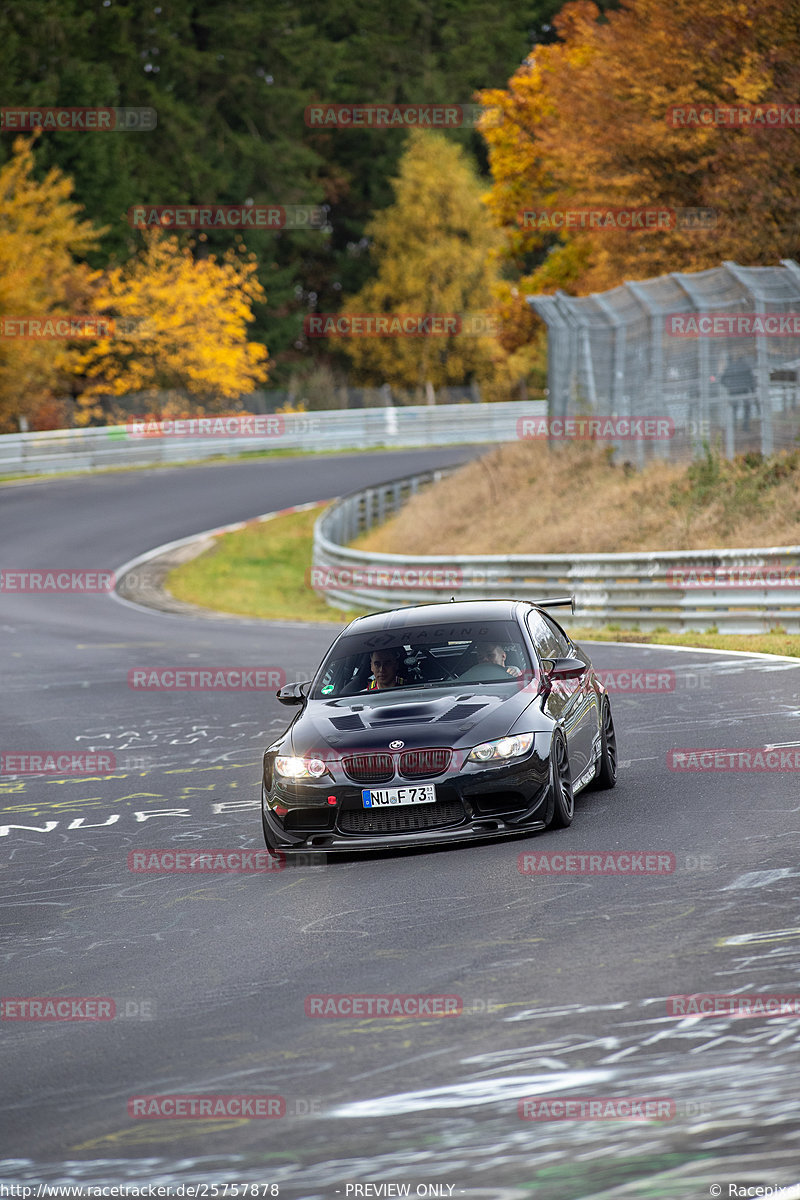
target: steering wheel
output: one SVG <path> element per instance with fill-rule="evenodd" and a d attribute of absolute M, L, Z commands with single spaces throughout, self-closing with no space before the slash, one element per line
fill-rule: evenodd
<path fill-rule="evenodd" d="M 466 669 L 458 678 L 467 682 L 489 682 L 510 681 L 513 677 L 508 674 L 506 668 L 494 663 L 482 661 L 475 663 Z"/>
<path fill-rule="evenodd" d="M 432 655 L 428 648 L 422 647 L 419 652 L 425 655 L 426 660 L 434 666 L 437 671 L 444 672 L 444 678 L 453 680 L 457 678 L 456 674 L 443 662 Z M 437 682 L 440 680 L 428 680 L 424 682 Z"/>

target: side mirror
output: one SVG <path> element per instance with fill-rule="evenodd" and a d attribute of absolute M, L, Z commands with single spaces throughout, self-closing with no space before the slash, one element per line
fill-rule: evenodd
<path fill-rule="evenodd" d="M 551 680 L 560 679 L 572 679 L 579 678 L 588 668 L 588 664 L 580 658 L 574 657 L 570 658 L 560 658 L 553 660 L 553 667 L 548 673 Z"/>
<path fill-rule="evenodd" d="M 573 658 L 542 659 L 542 675 L 541 690 L 547 697 L 552 689 L 553 683 L 558 680 L 577 679 L 588 669 L 588 663 L 578 657 Z"/>
<path fill-rule="evenodd" d="M 302 705 L 306 702 L 308 691 L 312 682 L 308 680 L 285 685 L 278 690 L 276 694 L 278 701 L 284 705 L 293 706 Z"/>

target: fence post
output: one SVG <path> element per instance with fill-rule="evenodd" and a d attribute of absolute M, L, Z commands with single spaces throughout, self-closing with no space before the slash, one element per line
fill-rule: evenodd
<path fill-rule="evenodd" d="M 769 383 L 768 357 L 764 335 L 758 332 L 755 336 L 756 358 L 756 391 L 760 413 L 761 452 L 764 456 L 771 454 L 774 448 L 772 410 Z M 725 261 L 723 266 L 742 288 L 753 303 L 754 311 L 760 315 L 766 315 L 766 306 L 762 297 L 748 284 L 746 269 L 731 261 Z"/>
<path fill-rule="evenodd" d="M 659 417 L 659 408 L 663 408 L 664 387 L 663 324 L 661 320 L 662 308 L 654 303 L 646 289 L 636 282 L 628 282 L 626 286 L 635 297 L 647 315 L 650 343 L 652 350 L 647 381 L 644 391 L 645 398 L 653 397 L 653 413 L 644 414 Z M 656 451 L 660 453 L 660 447 Z"/>

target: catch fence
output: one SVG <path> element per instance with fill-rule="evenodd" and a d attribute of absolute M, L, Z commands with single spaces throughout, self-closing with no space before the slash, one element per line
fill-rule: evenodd
<path fill-rule="evenodd" d="M 697 273 L 675 273 L 639 282 L 628 282 L 605 293 L 573 298 L 562 291 L 528 297 L 529 304 L 548 326 L 549 412 L 552 417 L 613 414 L 671 420 L 675 428 L 675 437 L 634 443 L 625 453 L 641 462 L 649 455 L 679 458 L 695 452 L 705 444 L 720 448 L 727 458 L 752 449 L 767 454 L 796 445 L 800 426 L 800 266 L 788 258 L 775 267 L 744 267 L 732 262 Z"/>

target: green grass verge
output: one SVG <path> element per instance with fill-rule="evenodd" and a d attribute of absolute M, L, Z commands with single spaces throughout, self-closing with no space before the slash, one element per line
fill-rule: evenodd
<path fill-rule="evenodd" d="M 555 611 L 556 619 L 563 623 L 571 637 L 576 641 L 614 641 L 646 644 L 650 643 L 724 650 L 733 650 L 780 655 L 800 658 L 800 635 L 791 635 L 777 631 L 751 635 L 721 634 L 713 632 L 672 632 L 666 629 L 658 629 L 645 633 L 635 628 L 628 629 L 614 625 L 607 625 L 601 628 L 577 627 L 560 617 Z"/>
<path fill-rule="evenodd" d="M 322 509 L 316 508 L 282 516 L 218 537 L 215 546 L 200 556 L 175 569 L 167 577 L 166 588 L 178 599 L 212 609 L 264 619 L 344 623 L 357 614 L 338 610 L 326 604 L 311 587 L 308 580 L 311 562 L 313 527 Z"/>
<path fill-rule="evenodd" d="M 347 612 L 329 607 L 310 586 L 308 579 L 312 552 L 313 526 L 321 511 L 320 507 L 279 517 L 218 538 L 214 548 L 170 573 L 166 586 L 176 598 L 212 609 L 265 619 L 344 623 L 361 613 L 355 610 Z M 800 636 L 776 632 L 754 635 L 706 633 L 674 633 L 662 628 L 648 633 L 610 625 L 597 629 L 578 627 L 567 621 L 567 630 L 576 641 L 622 641 L 757 652 L 800 657 Z"/>

